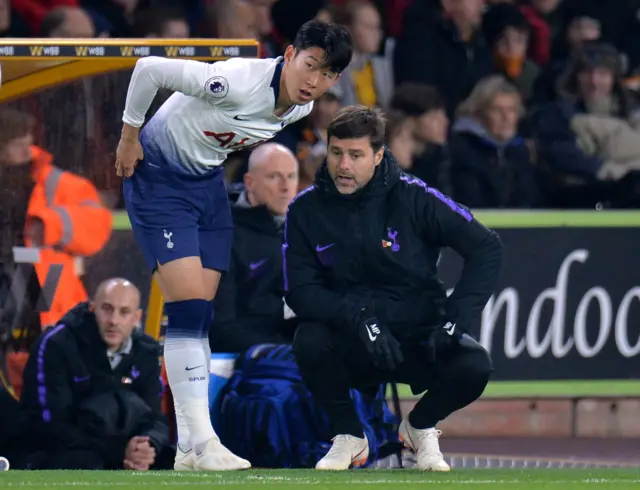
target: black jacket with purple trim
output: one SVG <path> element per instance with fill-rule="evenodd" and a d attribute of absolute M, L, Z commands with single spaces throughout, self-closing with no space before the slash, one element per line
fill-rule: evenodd
<path fill-rule="evenodd" d="M 502 244 L 497 234 L 477 221 L 467 209 L 418 179 L 399 170 L 392 155 L 387 150 L 372 179 L 365 187 L 350 195 L 343 195 L 338 192 L 324 163 L 319 169 L 314 184 L 300 193 L 290 205 L 285 225 L 285 242 L 283 249 L 286 301 L 301 321 L 317 321 L 334 327 L 353 326 L 363 308 L 367 308 L 399 338 L 417 328 L 435 327 L 446 321 L 456 322 L 463 330 L 470 328 L 478 318 L 494 290 L 499 274 L 502 258 Z M 437 274 L 437 261 L 443 247 L 451 247 L 464 258 L 464 268 L 453 292 L 448 298 L 445 289 Z"/>
<path fill-rule="evenodd" d="M 169 429 L 161 410 L 162 382 L 160 378 L 160 345 L 149 336 L 134 330 L 130 352 L 123 355 L 118 365 L 112 369 L 107 356 L 107 348 L 100 336 L 94 313 L 90 311 L 87 303 L 81 303 L 65 315 L 57 325 L 45 330 L 33 346 L 23 374 L 23 388 L 20 404 L 26 425 L 22 442 L 27 452 L 50 452 L 75 449 L 96 451 L 102 454 L 107 468 L 121 468 L 127 443 L 135 435 L 148 436 L 157 453 L 169 442 Z"/>

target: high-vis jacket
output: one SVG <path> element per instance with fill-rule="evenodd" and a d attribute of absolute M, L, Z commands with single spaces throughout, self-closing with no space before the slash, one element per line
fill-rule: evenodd
<path fill-rule="evenodd" d="M 56 323 L 63 315 L 80 302 L 87 301 L 87 293 L 82 283 L 77 265 L 79 259 L 95 254 L 103 248 L 111 235 L 112 225 L 112 216 L 110 211 L 102 205 L 97 190 L 88 180 L 55 167 L 52 163 L 52 155 L 36 146 L 32 147 L 34 188 L 30 197 L 27 213 L 27 228 L 31 219 L 36 218 L 42 221 L 44 228 L 43 243 L 40 250 L 40 262 L 34 265 L 40 284 L 44 285 L 51 266 L 55 264 L 62 264 L 62 270 L 49 311 L 41 313 L 41 324 L 43 328 Z M 26 246 L 34 246 L 27 233 L 25 235 Z"/>

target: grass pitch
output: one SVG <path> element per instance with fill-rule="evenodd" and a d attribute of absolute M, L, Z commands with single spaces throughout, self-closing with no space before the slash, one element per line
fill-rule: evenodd
<path fill-rule="evenodd" d="M 629 396 L 640 396 L 640 380 L 574 380 L 542 381 L 500 381 L 490 382 L 485 391 L 482 398 L 505 398 L 512 397 L 516 398 L 547 397 L 591 397 L 614 396 L 620 397 Z M 404 398 L 413 398 L 410 388 L 405 385 L 398 385 L 399 397 Z"/>
<path fill-rule="evenodd" d="M 306 488 L 333 490 L 345 490 L 355 487 L 379 490 L 395 489 L 410 490 L 422 490 L 430 488 L 439 490 L 460 489 L 546 489 L 580 490 L 591 489 L 632 489 L 640 487 L 640 470 L 616 469 L 567 469 L 545 470 L 541 469 L 525 470 L 457 470 L 447 474 L 424 473 L 408 470 L 359 470 L 341 473 L 320 472 L 312 470 L 254 470 L 230 473 L 125 472 L 79 471 L 11 471 L 0 474 L 0 488 L 59 489 L 110 487 L 120 490 L 135 490 L 147 488 L 193 489 L 199 487 L 229 487 L 239 490 L 253 488 L 268 490 Z"/>

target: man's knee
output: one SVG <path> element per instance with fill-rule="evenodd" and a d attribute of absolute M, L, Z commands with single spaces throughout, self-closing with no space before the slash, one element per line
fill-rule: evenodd
<path fill-rule="evenodd" d="M 468 335 L 464 335 L 460 342 L 462 348 L 458 366 L 458 372 L 465 373 L 467 378 L 471 378 L 481 383 L 487 383 L 493 371 L 493 366 L 490 354 L 481 344 Z"/>
<path fill-rule="evenodd" d="M 318 323 L 302 323 L 296 330 L 293 341 L 293 347 L 296 358 L 299 365 L 312 365 L 321 364 L 331 357 L 332 353 L 331 348 L 331 333 L 328 326 Z"/>

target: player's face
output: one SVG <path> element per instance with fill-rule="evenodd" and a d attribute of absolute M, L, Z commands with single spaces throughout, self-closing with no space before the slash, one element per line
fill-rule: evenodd
<path fill-rule="evenodd" d="M 96 318 L 98 324 L 101 337 L 109 349 L 118 349 L 132 333 L 133 329 L 140 320 L 141 316 L 141 311 L 138 306 L 139 301 L 136 294 L 127 288 L 119 287 L 112 287 L 100 294 L 92 305 Z"/>
<path fill-rule="evenodd" d="M 371 139 L 367 136 L 362 138 L 342 139 L 331 137 L 328 143 L 328 150 L 326 159 L 328 172 L 338 191 L 342 194 L 352 194 L 366 185 L 373 177 L 376 167 L 380 164 L 384 152 L 383 148 L 376 152 L 371 148 Z"/>
<path fill-rule="evenodd" d="M 274 152 L 269 156 L 269 161 L 247 174 L 244 182 L 256 205 L 265 205 L 275 216 L 284 216 L 291 201 L 297 193 L 299 180 L 297 160 L 290 154 L 283 152 Z"/>
<path fill-rule="evenodd" d="M 286 68 L 284 82 L 288 97 L 293 104 L 303 105 L 317 99 L 337 83 L 340 75 L 330 71 L 323 63 L 325 53 L 323 49 L 315 47 L 297 52 L 293 46 L 289 46 L 285 53 Z"/>

